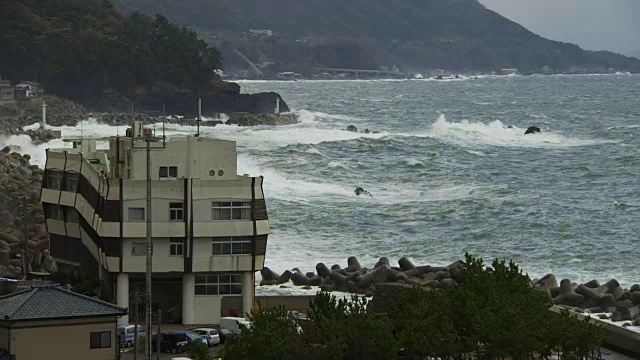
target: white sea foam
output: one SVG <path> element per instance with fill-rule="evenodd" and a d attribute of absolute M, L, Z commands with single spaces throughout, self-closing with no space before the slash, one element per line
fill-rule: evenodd
<path fill-rule="evenodd" d="M 459 122 L 448 122 L 443 113 L 431 127 L 430 136 L 441 140 L 464 145 L 471 145 L 533 148 L 562 148 L 580 146 L 586 146 L 605 143 L 606 141 L 570 137 L 555 133 L 551 130 L 545 129 L 539 134 L 524 135 L 525 129 L 519 128 L 514 126 L 510 128 L 498 120 L 489 123 L 473 122 L 466 120 Z"/>
<path fill-rule="evenodd" d="M 65 145 L 61 139 L 55 139 L 48 142 L 37 145 L 34 144 L 31 138 L 27 135 L 22 134 L 20 135 L 0 136 L 0 148 L 4 148 L 6 146 L 11 146 L 12 150 L 21 154 L 27 154 L 31 155 L 30 163 L 37 165 L 42 168 L 43 168 L 46 161 L 46 148 L 63 148 Z"/>

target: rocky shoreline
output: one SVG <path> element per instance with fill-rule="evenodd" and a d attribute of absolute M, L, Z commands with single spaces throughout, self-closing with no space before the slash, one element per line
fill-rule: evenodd
<path fill-rule="evenodd" d="M 454 279 L 463 267 L 463 263 L 459 260 L 447 266 L 416 266 L 406 257 L 399 258 L 397 266 L 392 266 L 388 258 L 383 256 L 372 268 L 362 267 L 356 257 L 348 257 L 347 267 L 343 268 L 337 263 L 329 267 L 323 263 L 318 263 L 315 271 L 303 273 L 299 268 L 279 274 L 266 267 L 261 270 L 262 279 L 259 286 L 272 286 L 289 287 L 290 281 L 295 286 L 310 290 L 314 288 L 328 292 L 336 291 L 364 295 L 368 297 L 372 296 L 380 286 L 414 286 L 426 289 L 447 289 L 459 286 Z M 609 320 L 622 326 L 640 326 L 640 284 L 635 284 L 629 288 L 622 288 L 615 278 L 603 284 L 594 279 L 581 285 L 564 278 L 559 284 L 553 273 L 540 278 L 531 280 L 531 287 L 546 294 L 550 304 L 560 306 L 578 313 L 595 314 L 600 319 Z"/>
<path fill-rule="evenodd" d="M 0 277 L 20 278 L 24 273 L 24 256 L 26 256 L 26 272 L 49 272 L 55 270 L 55 265 L 48 252 L 49 246 L 49 237 L 46 227 L 42 205 L 40 201 L 40 192 L 44 171 L 31 163 L 29 154 L 22 155 L 11 151 L 11 147 L 5 147 L 0 152 Z"/>

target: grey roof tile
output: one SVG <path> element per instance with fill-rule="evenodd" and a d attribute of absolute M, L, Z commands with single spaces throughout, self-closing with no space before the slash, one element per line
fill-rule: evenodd
<path fill-rule="evenodd" d="M 11 321 L 40 320 L 60 318 L 88 317 L 97 316 L 119 316 L 127 314 L 127 309 L 96 299 L 73 292 L 60 287 L 48 286 L 50 287 L 37 287 L 0 297 L 0 320 Z"/>

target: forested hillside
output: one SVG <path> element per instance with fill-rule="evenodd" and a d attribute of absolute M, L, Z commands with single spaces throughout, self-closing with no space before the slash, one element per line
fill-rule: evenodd
<path fill-rule="evenodd" d="M 181 24 L 193 27 L 219 45 L 224 54 L 225 66 L 242 65 L 242 61 L 230 49 L 239 49 L 255 62 L 265 59 L 276 61 L 281 68 L 299 69 L 313 66 L 373 68 L 396 65 L 404 69 L 460 69 L 493 70 L 513 66 L 524 72 L 540 72 L 544 66 L 556 71 L 564 71 L 574 68 L 597 70 L 615 69 L 640 72 L 640 60 L 605 52 L 584 51 L 575 45 L 547 40 L 486 8 L 476 0 L 195 0 L 114 0 L 118 7 L 126 11 L 139 11 L 149 13 L 160 13 Z M 273 30 L 274 36 L 258 39 L 245 35 L 250 29 L 266 29 Z"/>
<path fill-rule="evenodd" d="M 49 93 L 57 94 L 90 106 L 107 109 L 129 98 L 143 96 L 155 87 L 162 86 L 194 92 L 203 91 L 216 76 L 213 70 L 222 66 L 218 51 L 197 38 L 195 31 L 171 23 L 165 17 L 134 14 L 128 17 L 122 16 L 107 0 L 1 0 L 0 5 L 0 74 L 15 80 L 35 80 L 44 83 Z"/>

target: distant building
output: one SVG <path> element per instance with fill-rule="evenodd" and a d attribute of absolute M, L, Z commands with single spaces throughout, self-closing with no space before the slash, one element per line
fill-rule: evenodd
<path fill-rule="evenodd" d="M 4 79 L 0 76 L 0 100 L 13 100 L 15 97 L 15 87 L 10 84 L 10 80 Z"/>
<path fill-rule="evenodd" d="M 12 359 L 28 360 L 45 359 L 82 359 L 105 360 L 118 358 L 116 342 L 117 318 L 127 314 L 127 309 L 59 287 L 50 286 L 46 287 L 35 287 L 0 297 L 0 349 L 7 349 Z"/>
<path fill-rule="evenodd" d="M 249 32 L 251 35 L 256 36 L 264 36 L 271 37 L 273 34 L 272 30 L 266 30 L 250 29 Z"/>
<path fill-rule="evenodd" d="M 26 92 L 26 97 L 34 97 L 39 96 L 44 94 L 44 88 L 43 84 L 37 82 L 27 81 L 23 81 L 16 84 L 16 88 L 21 88 L 25 90 Z"/>

